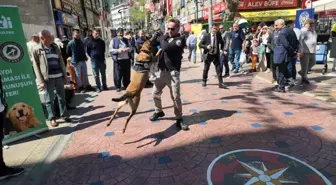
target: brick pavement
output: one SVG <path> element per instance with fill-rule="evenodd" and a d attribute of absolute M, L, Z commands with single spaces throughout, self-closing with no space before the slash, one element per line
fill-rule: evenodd
<path fill-rule="evenodd" d="M 137 113 L 131 121 L 125 134 L 121 133 L 129 108 L 123 108 L 109 128 L 104 127 L 116 104 L 110 101 L 111 97 L 119 96 L 115 91 L 106 91 L 101 93 L 92 104 L 94 110 L 82 116 L 81 121 L 69 144 L 56 162 L 54 170 L 46 184 L 51 185 L 57 184 L 68 185 L 111 185 L 116 184 L 121 185 L 132 184 L 136 185 L 145 184 L 192 184 L 196 185 L 207 184 L 207 170 L 211 162 L 219 155 L 238 149 L 251 148 L 269 150 L 284 153 L 306 162 L 318 170 L 333 183 L 336 183 L 336 171 L 335 128 L 331 127 L 336 120 L 335 106 L 309 97 L 293 93 L 281 94 L 271 92 L 269 84 L 247 75 L 237 76 L 224 80 L 230 87 L 226 90 L 218 90 L 214 70 L 210 72 L 210 80 L 207 88 L 202 88 L 200 79 L 202 72 L 202 64 L 191 64 L 185 61 L 183 65 L 181 78 L 182 82 L 181 89 L 185 120 L 190 126 L 190 132 L 178 131 L 173 124 L 173 111 L 168 89 L 163 92 L 165 118 L 156 122 L 151 122 L 147 119 L 153 114 L 153 104 L 151 96 L 151 89 L 145 89 L 142 94 L 142 101 Z"/>
<path fill-rule="evenodd" d="M 218 90 L 213 68 L 209 74 L 210 80 L 207 88 L 201 88 L 202 65 L 184 62 L 181 77 L 182 82 L 181 89 L 185 120 L 190 126 L 191 131 L 185 132 L 176 130 L 173 124 L 173 111 L 169 94 L 166 88 L 163 95 L 166 118 L 156 122 L 151 122 L 147 119 L 152 115 L 153 104 L 151 96 L 151 89 L 145 89 L 142 94 L 142 101 L 137 114 L 133 117 L 125 134 L 121 133 L 129 107 L 123 108 L 118 117 L 109 128 L 105 127 L 108 117 L 112 114 L 116 104 L 110 102 L 111 97 L 119 95 L 114 91 L 106 91 L 101 93 L 82 117 L 67 147 L 53 165 L 54 169 L 48 180 L 42 184 L 100 185 L 125 184 L 207 184 L 207 170 L 211 162 L 220 155 L 237 149 L 252 148 L 275 151 L 290 155 L 306 162 L 317 169 L 333 183 L 336 183 L 335 135 L 332 126 L 336 119 L 334 106 L 297 93 L 281 94 L 270 92 L 271 85 L 251 76 L 237 76 L 224 80 L 229 86 L 229 90 Z M 40 176 L 50 176 L 47 172 L 40 172 Z M 47 165 L 52 165 L 45 161 L 38 161 Z"/>

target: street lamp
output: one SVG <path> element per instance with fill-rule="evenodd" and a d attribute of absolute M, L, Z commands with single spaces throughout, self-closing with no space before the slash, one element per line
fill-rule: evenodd
<path fill-rule="evenodd" d="M 122 11 L 129 8 L 125 7 L 125 8 L 119 9 L 118 12 L 120 14 L 121 18 L 121 27 L 123 28 L 124 27 L 123 20 Z M 127 5 L 126 4 L 126 6 L 127 6 Z"/>

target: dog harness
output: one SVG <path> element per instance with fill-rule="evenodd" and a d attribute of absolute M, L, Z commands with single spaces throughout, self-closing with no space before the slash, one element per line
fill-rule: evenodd
<path fill-rule="evenodd" d="M 134 71 L 142 73 L 147 72 L 151 71 L 150 70 L 150 64 L 151 66 L 150 62 L 144 62 L 146 63 L 142 62 L 139 62 L 135 61 L 133 66 L 133 70 L 136 70 Z"/>

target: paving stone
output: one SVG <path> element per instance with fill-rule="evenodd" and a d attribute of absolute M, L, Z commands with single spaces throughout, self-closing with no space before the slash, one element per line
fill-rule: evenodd
<path fill-rule="evenodd" d="M 218 82 L 212 77 L 215 72 L 214 68 L 210 69 L 208 86 L 203 89 L 199 83 L 199 78 L 194 75 L 202 73 L 203 65 L 183 62 L 181 72 L 181 91 L 184 95 L 183 102 L 184 119 L 189 125 L 190 131 L 180 131 L 174 126 L 175 118 L 173 105 L 168 88 L 164 89 L 162 95 L 162 106 L 166 116 L 155 123 L 148 120 L 154 110 L 149 91 L 145 89 L 143 93 L 148 96 L 143 96 L 136 113 L 129 123 L 126 132 L 122 134 L 123 125 L 130 110 L 128 105 L 121 109 L 118 118 L 110 128 L 113 132 L 105 127 L 110 112 L 106 113 L 107 109 L 91 109 L 81 116 L 87 118 L 80 122 L 72 136 L 71 140 L 59 158 L 49 181 L 62 178 L 58 184 L 65 182 L 75 182 L 79 184 L 89 184 L 101 181 L 105 185 L 124 184 L 139 185 L 173 185 L 198 185 L 209 184 L 207 180 L 207 170 L 212 161 L 222 154 L 244 148 L 258 148 L 283 153 L 302 160 L 323 173 L 332 183 L 336 185 L 336 174 L 332 173 L 336 165 L 336 147 L 333 142 L 336 139 L 334 135 L 336 129 L 332 123 L 336 122 L 336 118 L 332 111 L 336 107 L 323 102 L 314 100 L 310 97 L 293 92 L 284 94 L 271 92 L 272 85 L 254 78 L 248 74 L 225 79 L 225 83 L 229 84 L 230 90 L 219 91 L 217 86 Z M 112 97 L 118 94 L 113 90 L 101 93 L 92 104 L 92 108 L 101 106 L 114 108 L 116 104 L 106 101 L 106 97 Z M 314 102 L 318 102 L 318 106 L 313 106 Z M 232 161 L 236 156 L 229 156 Z M 71 171 L 80 173 L 76 176 Z M 85 173 L 84 169 L 91 169 Z M 285 112 L 290 112 L 287 117 Z M 245 168 L 239 167 L 238 171 Z M 73 179 L 84 179 L 77 181 Z M 255 163 L 260 164 L 260 160 Z"/>
<path fill-rule="evenodd" d="M 315 126 L 311 126 L 311 128 L 317 131 L 323 130 L 324 128 L 320 126 L 316 125 Z"/>

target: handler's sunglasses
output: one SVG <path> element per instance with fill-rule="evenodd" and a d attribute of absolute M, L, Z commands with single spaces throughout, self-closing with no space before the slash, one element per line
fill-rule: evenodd
<path fill-rule="evenodd" d="M 174 31 L 176 29 L 174 28 L 168 28 L 168 30 Z"/>

